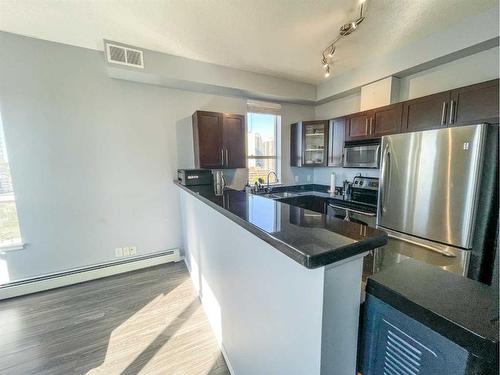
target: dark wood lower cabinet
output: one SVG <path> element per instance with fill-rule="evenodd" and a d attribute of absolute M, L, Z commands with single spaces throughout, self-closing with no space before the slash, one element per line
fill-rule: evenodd
<path fill-rule="evenodd" d="M 450 99 L 450 91 L 435 94 L 407 101 L 403 103 L 403 109 L 402 132 L 408 132 L 426 130 L 439 128 L 448 126 L 447 125 L 448 104 Z"/>

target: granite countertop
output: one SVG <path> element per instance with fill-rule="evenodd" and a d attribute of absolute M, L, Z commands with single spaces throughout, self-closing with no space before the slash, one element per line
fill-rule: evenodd
<path fill-rule="evenodd" d="M 499 345 L 498 294 L 498 290 L 481 283 L 443 270 L 438 267 L 429 265 L 415 260 L 408 259 L 368 278 L 366 292 L 376 297 L 400 311 L 427 326 L 478 356 L 491 359 L 496 357 Z"/>
<path fill-rule="evenodd" d="M 343 208 L 350 208 L 372 213 L 376 214 L 378 206 L 345 198 L 343 195 L 334 195 L 329 192 L 329 185 L 311 184 L 302 184 L 300 185 L 288 185 L 272 186 L 270 193 L 259 193 L 259 195 L 266 197 L 272 197 L 284 193 L 288 195 L 285 197 L 291 197 L 310 196 L 322 198 L 327 202 Z"/>
<path fill-rule="evenodd" d="M 338 219 L 334 217 L 297 207 L 257 195 L 249 194 L 245 192 L 228 189 L 220 196 L 215 195 L 213 185 L 184 186 L 174 181 L 180 188 L 198 198 L 247 230 L 251 232 L 286 255 L 307 268 L 316 268 L 340 261 L 387 244 L 387 234 L 381 230 Z"/>

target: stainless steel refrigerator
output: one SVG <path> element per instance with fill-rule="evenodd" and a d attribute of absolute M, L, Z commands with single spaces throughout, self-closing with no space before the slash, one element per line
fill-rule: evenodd
<path fill-rule="evenodd" d="M 396 263 L 407 256 L 413 257 L 440 266 L 453 272 L 466 275 L 472 246 L 478 203 L 480 180 L 485 150 L 487 130 L 488 125 L 482 124 L 425 131 L 387 136 L 383 137 L 381 147 L 382 159 L 378 203 L 377 225 L 388 232 L 392 240 L 387 246 L 392 250 L 392 255 L 382 253 L 377 256 L 396 257 L 391 263 Z"/>

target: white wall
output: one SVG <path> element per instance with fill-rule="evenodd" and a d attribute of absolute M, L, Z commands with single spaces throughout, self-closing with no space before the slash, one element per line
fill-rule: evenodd
<path fill-rule="evenodd" d="M 10 52 L 0 58 L 0 108 L 10 160 L 23 239 L 28 243 L 26 249 L 0 254 L 0 261 L 6 262 L 10 281 L 114 260 L 114 248 L 132 245 L 137 246 L 139 255 L 179 247 L 181 243 L 178 192 L 172 183 L 178 167 L 192 163 L 192 138 L 185 138 L 191 128 L 191 114 L 198 109 L 242 113 L 247 109 L 245 98 L 215 96 L 111 79 L 107 76 L 103 53 L 0 32 L 0 45 Z M 283 118 L 292 121 L 313 115 L 313 107 L 286 105 Z M 245 175 L 245 169 L 237 172 L 237 176 Z"/>
<path fill-rule="evenodd" d="M 113 77 L 132 81 L 162 85 L 168 87 L 228 96 L 249 96 L 253 98 L 309 104 L 316 101 L 316 85 L 266 75 L 199 61 L 149 50 L 144 50 L 144 56 L 145 66 L 143 70 L 134 69 L 114 64 L 107 64 L 108 74 Z"/>
<path fill-rule="evenodd" d="M 414 74 L 404 77 L 400 81 L 400 101 L 411 99 L 443 91 L 499 78 L 499 48 L 495 47 L 479 53 L 469 56 Z"/>
<path fill-rule="evenodd" d="M 315 168 L 314 173 L 314 183 L 319 184 L 326 185 L 330 184 L 331 173 L 335 173 L 336 177 L 336 186 L 341 186 L 344 180 L 352 181 L 355 176 L 360 175 L 367 177 L 379 177 L 379 170 L 377 169 L 346 168 L 336 167 L 325 167 L 321 168 Z"/>
<path fill-rule="evenodd" d="M 343 116 L 351 113 L 355 113 L 360 111 L 361 96 L 361 92 L 359 89 L 358 91 L 347 96 L 338 98 L 338 99 L 324 103 L 315 107 L 315 118 L 319 120 L 330 119 Z"/>

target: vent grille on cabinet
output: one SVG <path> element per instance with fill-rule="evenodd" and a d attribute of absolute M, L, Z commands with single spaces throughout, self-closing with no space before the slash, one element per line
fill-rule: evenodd
<path fill-rule="evenodd" d="M 404 340 L 395 332 L 388 330 L 388 334 L 386 344 L 384 362 L 384 373 L 388 375 L 397 375 L 402 374 L 415 375 L 420 374 L 420 370 L 422 357 L 422 352 L 417 348 L 409 343 L 408 341 Z"/>
<path fill-rule="evenodd" d="M 110 43 L 106 43 L 107 61 L 111 63 L 129 66 L 139 68 L 144 68 L 143 51 Z"/>

